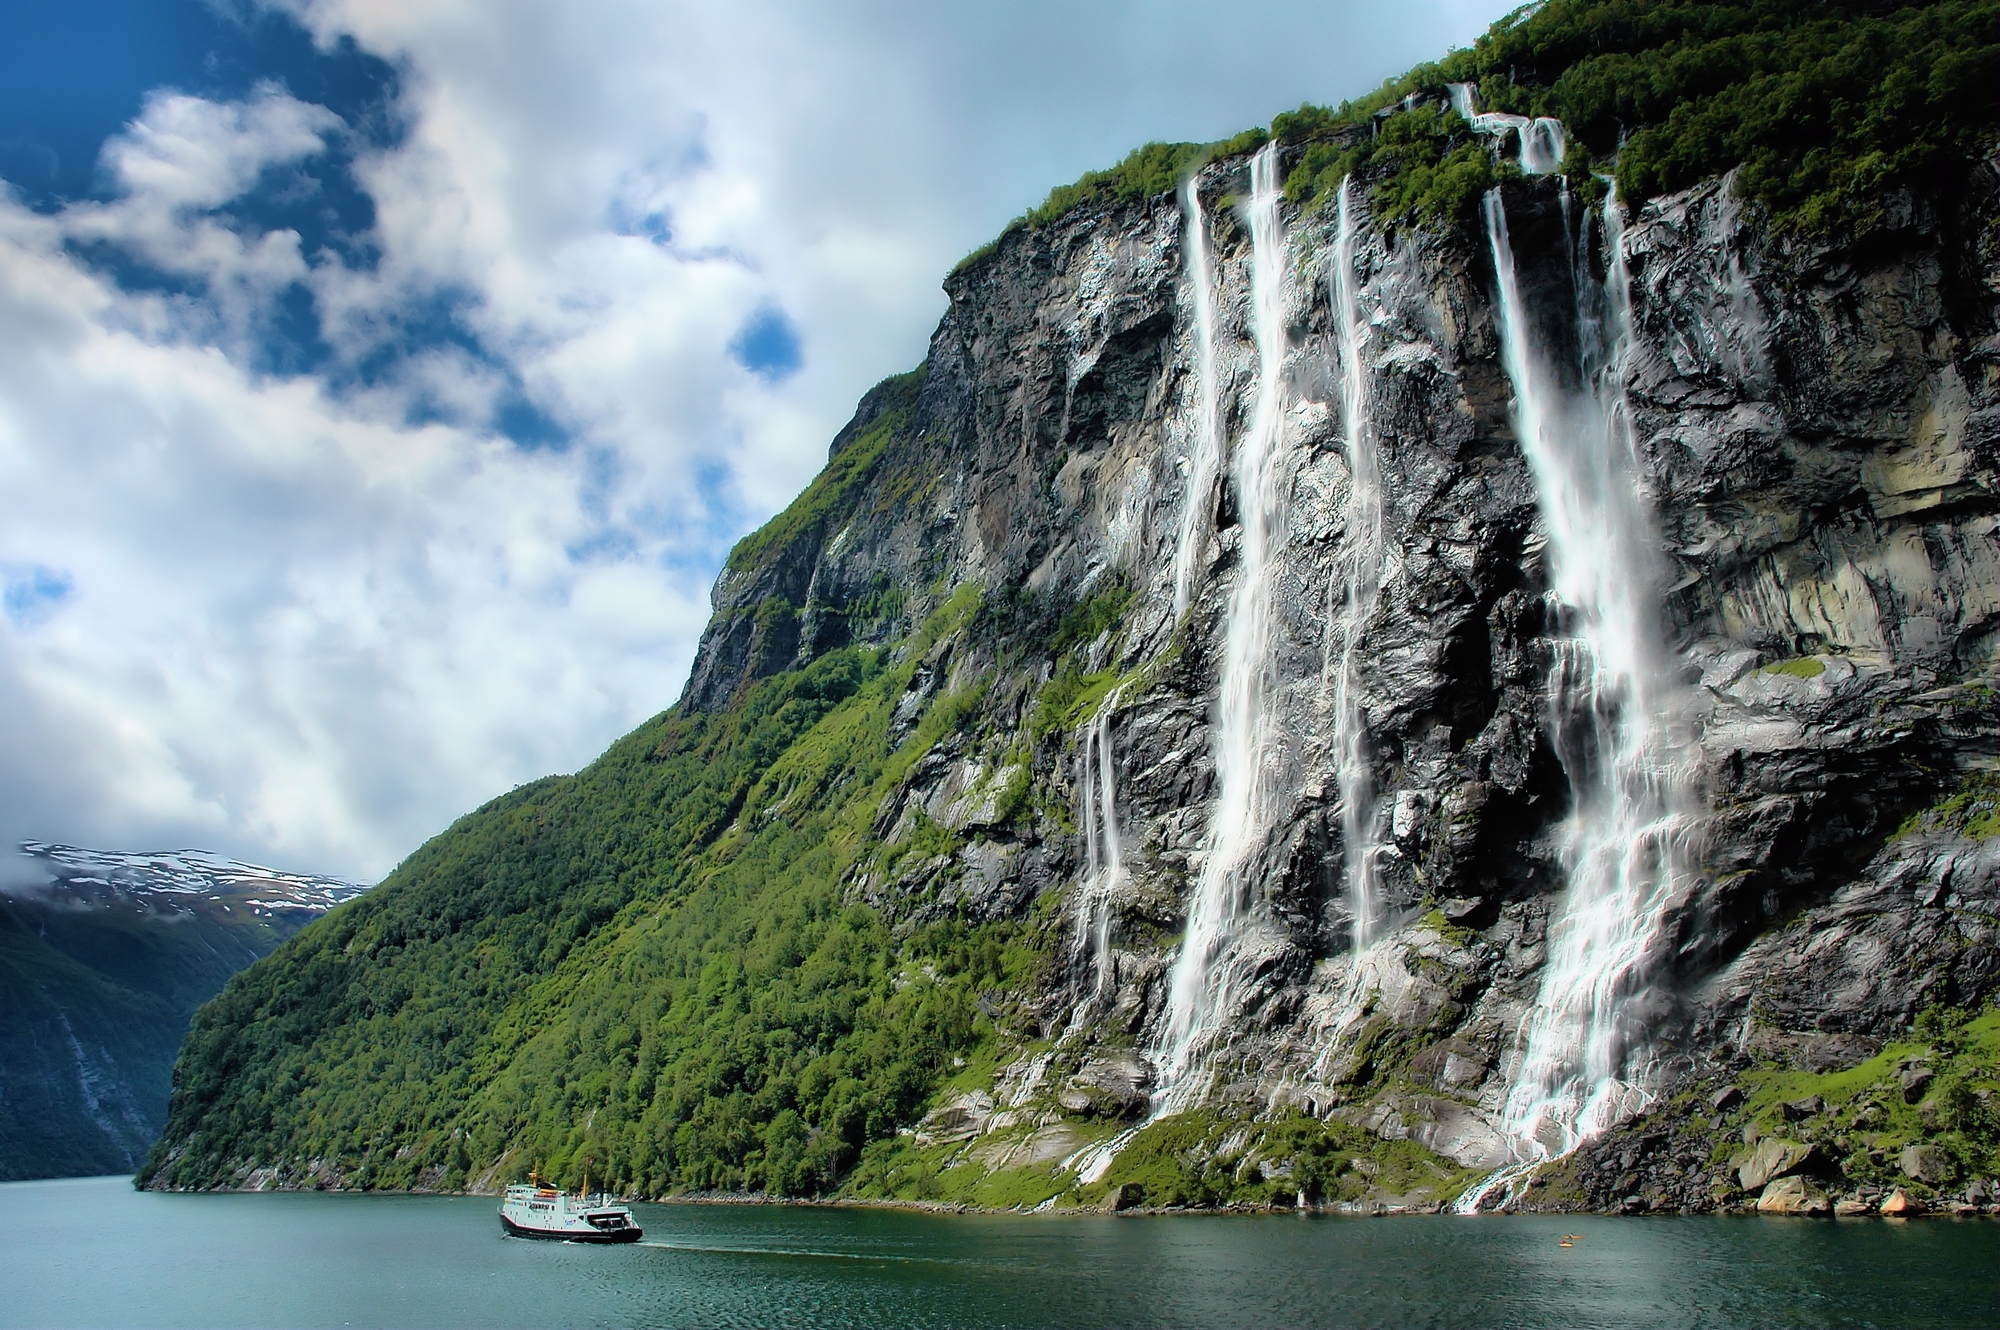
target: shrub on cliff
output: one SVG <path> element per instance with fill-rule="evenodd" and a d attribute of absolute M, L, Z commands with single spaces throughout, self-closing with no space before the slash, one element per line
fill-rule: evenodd
<path fill-rule="evenodd" d="M 1865 228 L 1880 219 L 1887 193 L 1903 186 L 1937 193 L 1954 187 L 1969 159 L 2000 136 L 2000 5 L 1993 0 L 1932 0 L 1888 6 L 1856 0 L 1747 0 L 1729 5 L 1690 0 L 1552 0 L 1501 19 L 1469 49 L 1422 67 L 1335 112 L 1309 107 L 1273 122 L 1274 136 L 1312 145 L 1287 188 L 1296 201 L 1328 194 L 1350 170 L 1374 181 L 1376 214 L 1386 220 L 1463 216 L 1486 183 L 1471 162 L 1469 126 L 1439 103 L 1449 82 L 1475 83 L 1483 109 L 1561 119 L 1569 135 L 1572 175 L 1587 178 L 1591 163 L 1608 163 L 1628 206 L 1737 168 L 1737 191 L 1767 207 L 1779 229 Z M 1369 136 L 1332 153 L 1319 147 L 1364 124 Z M 1412 96 L 1423 105 L 1408 112 L 1381 115 Z"/>
<path fill-rule="evenodd" d="M 1940 195 L 1956 188 L 1969 161 L 2000 137 L 2000 0 L 1914 0 L 1900 4 L 1853 0 L 1548 0 L 1503 17 L 1469 48 L 1422 66 L 1339 108 L 1305 105 L 1233 140 L 1213 145 L 1148 145 L 1111 169 L 1061 187 L 1007 229 L 1042 226 L 1091 201 L 1162 194 L 1210 158 L 1241 154 L 1273 137 L 1299 151 L 1285 189 L 1294 204 L 1324 202 L 1350 173 L 1369 185 L 1371 211 L 1382 224 L 1463 221 L 1495 181 L 1515 168 L 1495 161 L 1487 140 L 1444 104 L 1447 84 L 1475 84 L 1482 109 L 1561 119 L 1570 138 L 1566 174 L 1587 197 L 1602 192 L 1595 173 L 1609 173 L 1628 207 L 1736 169 L 1738 194 L 1765 206 L 1777 230 L 1863 230 L 1881 220 L 1890 194 L 1903 187 Z"/>

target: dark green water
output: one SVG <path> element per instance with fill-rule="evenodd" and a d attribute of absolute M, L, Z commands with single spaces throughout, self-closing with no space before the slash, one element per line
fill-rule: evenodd
<path fill-rule="evenodd" d="M 1686 1218 L 1423 1218 L 934 1216 L 891 1211 L 773 1207 L 635 1206 L 647 1238 L 640 1247 L 583 1247 L 502 1238 L 490 1199 L 322 1195 L 139 1195 L 123 1178 L 0 1184 L 0 1324 L 42 1326 L 1087 1326 L 1110 1325 L 1671 1326 L 1993 1326 L 2000 1293 L 2000 1223 L 1946 1220 L 1912 1222 Z M 1582 1235 L 1572 1249 L 1557 1246 L 1563 1231 Z"/>

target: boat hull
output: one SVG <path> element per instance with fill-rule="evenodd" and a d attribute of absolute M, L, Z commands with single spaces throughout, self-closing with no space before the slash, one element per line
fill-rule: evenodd
<path fill-rule="evenodd" d="M 499 1217 L 506 1233 L 511 1236 L 533 1239 L 599 1244 L 614 1244 L 637 1242 L 644 1231 L 636 1226 L 613 1230 L 584 1229 L 577 1230 L 544 1229 L 521 1225 L 503 1214 Z"/>

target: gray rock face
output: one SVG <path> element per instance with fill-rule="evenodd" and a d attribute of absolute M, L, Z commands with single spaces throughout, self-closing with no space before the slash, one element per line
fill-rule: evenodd
<path fill-rule="evenodd" d="M 1675 906 L 1645 968 L 1648 1069 L 1631 1069 L 1635 1106 L 1717 1060 L 1767 1054 L 1819 1069 L 1859 1062 L 1928 1004 L 1972 1004 L 2000 989 L 2000 843 L 1946 828 L 1896 835 L 1904 820 L 2000 757 L 1994 685 L 2000 638 L 2000 278 L 1994 166 L 1983 165 L 1964 214 L 1901 208 L 1903 222 L 1847 249 L 1773 238 L 1715 182 L 1647 205 L 1627 231 L 1635 335 L 1626 386 L 1658 550 L 1658 616 L 1679 660 L 1704 801 L 1697 890 Z M 1033 1081 L 1066 1110 L 1129 1118 L 1149 1095 L 1171 964 L 1208 843 L 1226 601 L 1242 570 L 1238 493 L 1187 491 L 1199 430 L 1194 321 L 1178 206 L 1168 197 L 1083 208 L 1040 230 L 1018 230 L 956 274 L 922 375 L 878 388 L 835 444 L 834 463 L 894 414 L 896 441 L 768 548 L 725 573 L 684 706 L 719 707 L 745 682 L 847 641 L 885 640 L 976 583 L 983 611 L 928 645 L 898 726 L 974 689 L 977 713 L 917 761 L 876 822 L 894 840 L 935 824 L 954 846 L 853 883 L 854 894 L 900 919 L 1041 917 L 1073 962 L 1024 999 L 1033 1031 L 1056 1040 L 1062 1067 Z M 1356 656 L 1390 938 L 1357 961 L 1341 839 L 1329 625 L 1344 592 L 1349 486 L 1329 291 L 1333 220 L 1287 214 L 1281 531 L 1265 677 L 1277 741 L 1263 759 L 1273 812 L 1245 876 L 1256 885 L 1234 948 L 1226 1037 L 1207 1065 L 1209 1102 L 1249 1114 L 1291 1105 L 1415 1140 L 1472 1167 L 1506 1159 L 1496 1117 L 1520 1058 L 1515 1036 L 1537 993 L 1564 878 L 1556 832 L 1571 795 L 1551 738 L 1548 536 L 1513 428 L 1495 323 L 1492 262 L 1474 234 L 1362 229 L 1355 260 L 1368 327 L 1365 375 L 1384 482 L 1385 571 Z M 1073 922 L 1086 875 L 1077 715 L 1048 712 L 1059 672 L 1119 686 L 1105 732 L 1125 873 L 1105 890 L 1110 955 L 1099 965 Z M 1216 209 L 1218 369 L 1224 436 L 1239 441 L 1255 404 L 1249 231 L 1235 213 Z M 1510 183 L 1505 204 L 1527 283 L 1553 283 L 1578 212 L 1546 181 Z M 1173 578 L 1183 510 L 1199 513 L 1192 603 L 1176 613 Z M 1066 614 L 1102 602 L 1117 612 L 1095 639 L 1054 646 Z M 994 1115 L 991 1100 L 934 1114 L 933 1135 L 977 1135 Z M 1247 192 L 1240 159 L 1207 168 L 1204 196 Z M 1576 336 L 1546 289 L 1553 337 Z"/>
<path fill-rule="evenodd" d="M 1898 1156 L 1898 1167 L 1903 1174 L 1918 1182 L 1934 1184 L 1944 1181 L 1948 1173 L 1948 1165 L 1940 1153 L 1932 1145 L 1914 1144 L 1904 1148 Z"/>
<path fill-rule="evenodd" d="M 1736 1168 L 1742 1188 L 1747 1192 L 1757 1192 L 1774 1179 L 1787 1176 L 1807 1169 L 1814 1161 L 1814 1147 L 1808 1144 L 1767 1137 L 1757 1143 L 1753 1150 Z"/>
<path fill-rule="evenodd" d="M 1783 1214 L 1823 1215 L 1831 1212 L 1832 1207 L 1825 1193 L 1805 1178 L 1797 1176 L 1788 1176 L 1771 1184 L 1760 1197 L 1756 1208 L 1760 1213 Z"/>
<path fill-rule="evenodd" d="M 1757 940 L 1698 988 L 1698 1036 L 1722 1043 L 1734 1038 L 1746 1051 L 1787 1055 L 1814 1071 L 1856 1063 L 1877 1050 L 1883 1036 L 1906 1027 L 1919 1009 L 1941 1003 L 1971 1004 L 2000 986 L 2000 841 L 1976 842 L 1950 834 L 1918 833 L 1891 839 L 1824 901 Z M 1911 1103 L 1919 1099 L 1932 1074 L 1925 1066 L 1902 1072 L 1903 1091 Z"/>

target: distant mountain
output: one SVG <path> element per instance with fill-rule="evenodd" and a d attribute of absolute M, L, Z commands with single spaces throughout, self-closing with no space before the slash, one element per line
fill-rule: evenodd
<path fill-rule="evenodd" d="M 47 881 L 0 887 L 0 1180 L 122 1172 L 136 1168 L 164 1121 L 173 1063 L 192 1012 L 239 971 L 330 909 L 367 889 L 338 879 L 272 870 L 197 850 L 133 854 L 27 841 L 21 848 Z"/>

